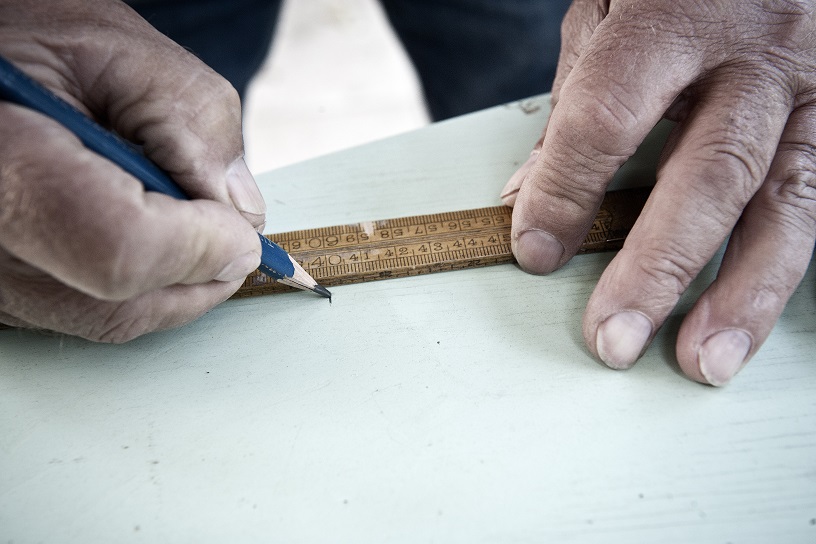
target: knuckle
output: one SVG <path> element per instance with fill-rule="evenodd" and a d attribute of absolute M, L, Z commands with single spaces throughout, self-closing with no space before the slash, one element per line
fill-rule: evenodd
<path fill-rule="evenodd" d="M 738 182 L 729 184 L 725 190 L 721 183 L 715 182 L 723 175 L 721 171 L 717 171 L 714 178 L 706 178 L 707 182 L 695 184 L 686 188 L 684 199 L 687 202 L 696 204 L 693 208 L 689 208 L 682 216 L 684 221 L 692 221 L 697 225 L 724 233 L 731 231 L 746 207 L 756 193 L 755 184 L 742 183 Z"/>
<path fill-rule="evenodd" d="M 816 234 L 816 172 L 812 170 L 798 169 L 789 170 L 787 177 L 777 191 L 776 196 L 782 204 L 780 210 L 783 216 L 782 220 L 790 227 L 799 229 L 807 236 L 813 238 Z"/>
<path fill-rule="evenodd" d="M 199 74 L 173 103 L 169 105 L 163 124 L 174 127 L 173 131 L 161 136 L 165 140 L 163 145 L 152 145 L 150 151 L 165 164 L 166 169 L 183 178 L 193 180 L 209 180 L 214 171 L 241 155 L 243 147 L 241 131 L 241 110 L 240 99 L 236 90 L 228 81 L 213 73 L 204 72 Z M 183 134 L 185 138 L 179 138 L 178 134 Z"/>
<path fill-rule="evenodd" d="M 642 286 L 652 293 L 653 286 L 659 286 L 661 291 L 670 293 L 675 300 L 685 291 L 696 276 L 701 266 L 700 262 L 692 256 L 687 255 L 687 250 L 674 241 L 660 247 L 652 247 L 638 248 L 634 263 L 637 275 L 646 279 Z"/>
<path fill-rule="evenodd" d="M 586 185 L 587 179 L 594 180 L 590 185 L 597 186 L 599 181 L 606 183 L 623 164 L 634 150 L 612 151 L 604 142 L 576 141 L 574 135 L 560 138 L 553 138 L 548 144 L 546 165 L 553 177 L 557 179 L 559 184 Z"/>
<path fill-rule="evenodd" d="M 215 101 L 223 103 L 227 106 L 229 110 L 233 110 L 240 109 L 240 98 L 238 92 L 228 80 L 219 76 L 214 79 L 213 82 L 212 97 Z"/>
<path fill-rule="evenodd" d="M 784 201 L 797 205 L 812 214 L 816 211 L 816 161 L 816 148 L 810 147 L 810 156 L 806 157 L 801 154 L 793 158 L 788 170 L 788 174 L 781 186 L 780 191 Z"/>
<path fill-rule="evenodd" d="M 567 163 L 547 158 L 543 170 L 544 175 L 536 178 L 537 183 L 531 184 L 531 188 L 535 189 L 542 200 L 555 200 L 558 205 L 562 204 L 572 209 L 560 211 L 560 206 L 551 210 L 560 214 L 573 211 L 582 212 L 589 211 L 600 198 L 604 188 L 597 183 L 587 181 L 587 174 L 594 177 L 608 173 L 608 169 L 601 167 L 597 162 L 577 151 L 573 151 L 571 159 L 579 163 L 582 170 L 581 175 L 576 175 L 576 162 Z M 555 156 L 563 156 L 560 143 L 555 143 L 552 148 Z"/>
<path fill-rule="evenodd" d="M 807 138 L 797 138 L 796 141 L 787 140 L 781 144 L 773 167 L 763 191 L 759 193 L 755 205 L 762 207 L 769 216 L 794 232 L 799 232 L 807 239 L 816 238 L 816 146 L 806 142 Z"/>
<path fill-rule="evenodd" d="M 706 154 L 697 163 L 697 175 L 702 182 L 690 187 L 690 191 L 699 193 L 698 202 L 702 202 L 714 212 L 708 219 L 722 218 L 721 226 L 730 228 L 734 225 L 728 222 L 738 217 L 747 204 L 754 196 L 766 177 L 769 167 L 762 153 L 754 144 L 745 141 L 739 142 L 731 138 L 721 136 L 717 141 L 709 145 L 702 152 Z"/>
<path fill-rule="evenodd" d="M 756 158 L 751 151 L 739 146 L 736 142 L 722 140 L 712 144 L 710 151 L 712 155 L 712 162 L 716 164 L 718 169 L 722 175 L 729 179 L 737 181 L 739 186 L 745 186 L 745 181 L 761 179 L 760 169 Z"/>
<path fill-rule="evenodd" d="M 606 182 L 637 149 L 637 143 L 628 141 L 628 136 L 635 133 L 638 122 L 634 113 L 618 98 L 609 98 L 609 92 L 596 96 L 585 96 L 565 102 L 560 102 L 565 108 L 558 123 L 550 124 L 547 129 L 547 138 L 544 145 L 548 147 L 546 155 L 553 158 L 549 160 L 547 165 L 559 179 L 559 183 L 574 179 L 583 181 L 587 178 Z M 586 90 L 574 90 L 573 99 L 577 94 L 589 92 Z"/>
<path fill-rule="evenodd" d="M 597 134 L 593 141 L 600 153 L 606 155 L 621 155 L 618 147 L 622 135 L 635 133 L 640 122 L 638 111 L 643 111 L 637 97 L 627 85 L 617 84 L 610 81 L 606 92 L 596 93 L 594 89 L 573 89 L 574 93 L 583 95 L 572 101 L 568 116 L 568 125 L 574 128 L 571 133 L 577 135 Z M 629 151 L 627 157 L 634 152 L 634 144 Z M 574 146 L 580 149 L 586 144 Z"/>
<path fill-rule="evenodd" d="M 199 84 L 190 90 L 194 92 L 189 101 L 195 113 L 188 117 L 189 121 L 196 124 L 201 122 L 208 123 L 216 122 L 220 124 L 240 121 L 240 100 L 237 90 L 224 78 L 214 73 L 204 73 L 199 78 Z"/>
<path fill-rule="evenodd" d="M 572 232 L 588 218 L 594 215 L 603 193 L 603 187 L 599 187 L 597 183 L 586 183 L 583 178 L 570 173 L 564 165 L 555 164 L 546 168 L 547 178 L 535 178 L 535 183 L 527 183 L 522 187 L 523 201 L 530 214 L 537 218 L 534 222 L 545 219 L 550 223 L 549 230 Z M 514 226 L 521 224 L 514 222 Z"/>
<path fill-rule="evenodd" d="M 768 164 L 764 147 L 755 137 L 749 136 L 751 132 L 746 129 L 741 121 L 736 119 L 734 113 L 730 113 L 727 122 L 717 128 L 717 133 L 712 135 L 711 142 L 707 147 L 707 162 L 718 172 L 717 176 L 736 181 L 739 186 L 750 187 L 751 194 L 760 181 L 764 179 Z"/>

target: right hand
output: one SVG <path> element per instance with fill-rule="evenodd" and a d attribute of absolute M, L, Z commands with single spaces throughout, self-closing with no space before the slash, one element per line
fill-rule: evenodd
<path fill-rule="evenodd" d="M 161 194 L 145 192 L 141 183 L 108 161 L 85 148 L 75 136 L 55 122 L 35 112 L 7 103 L 0 103 L 0 322 L 10 325 L 46 329 L 99 341 L 122 342 L 151 331 L 179 326 L 199 316 L 234 293 L 246 275 L 259 267 L 261 248 L 256 232 L 264 229 L 265 203 L 243 159 L 240 104 L 236 92 L 227 82 L 186 51 L 156 31 L 127 6 L 115 0 L 62 0 L 56 1 L 0 0 L 0 53 L 24 72 L 82 111 L 138 145 L 194 199 L 183 202 Z"/>

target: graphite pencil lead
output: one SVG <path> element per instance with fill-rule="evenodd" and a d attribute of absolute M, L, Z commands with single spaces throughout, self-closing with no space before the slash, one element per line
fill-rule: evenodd
<path fill-rule="evenodd" d="M 292 276 L 276 280 L 279 282 L 294 287 L 305 290 L 310 290 L 326 298 L 331 299 L 331 293 L 324 287 L 318 284 L 303 268 L 303 267 L 289 255 L 289 258 L 294 268 L 294 272 Z"/>
<path fill-rule="evenodd" d="M 313 289 L 313 291 L 329 299 L 330 303 L 331 302 L 332 296 L 330 291 L 329 291 L 324 287 L 317 283 Z"/>

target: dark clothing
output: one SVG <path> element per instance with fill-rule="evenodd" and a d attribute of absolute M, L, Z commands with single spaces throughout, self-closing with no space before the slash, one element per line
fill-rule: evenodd
<path fill-rule="evenodd" d="M 549 91 L 554 77 L 560 43 L 560 24 L 570 0 L 380 0 L 389 20 L 417 69 L 430 113 L 435 121 Z M 231 82 L 243 97 L 251 79 L 263 63 L 271 44 L 281 0 L 130 0 L 130 4 L 155 27 L 194 53 Z"/>

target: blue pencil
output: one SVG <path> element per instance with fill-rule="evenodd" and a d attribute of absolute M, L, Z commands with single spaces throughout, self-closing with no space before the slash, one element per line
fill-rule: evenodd
<path fill-rule="evenodd" d="M 164 172 L 151 161 L 114 134 L 106 130 L 72 106 L 27 76 L 6 59 L 0 56 L 0 99 L 32 109 L 53 119 L 77 136 L 86 147 L 117 165 L 143 183 L 145 189 L 162 193 L 180 199 L 189 199 L 182 189 Z M 319 284 L 279 246 L 258 233 L 262 246 L 261 264 L 259 270 L 277 281 L 300 289 L 312 291 L 327 298 L 331 298 L 330 292 Z"/>

